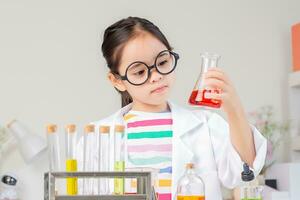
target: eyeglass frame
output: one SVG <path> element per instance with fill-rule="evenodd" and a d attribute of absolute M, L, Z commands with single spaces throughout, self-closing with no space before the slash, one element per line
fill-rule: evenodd
<path fill-rule="evenodd" d="M 180 58 L 178 54 L 170 50 L 164 50 L 159 53 L 158 54 L 155 60 L 153 65 L 149 66 L 144 62 L 140 61 L 136 61 L 128 65 L 127 69 L 126 67 L 125 75 L 123 76 L 118 73 L 116 74 L 122 79 L 120 80 L 125 80 L 129 82 L 129 83 L 133 85 L 138 86 L 142 85 L 147 82 L 151 74 L 151 70 L 154 68 L 156 68 L 156 70 L 159 74 L 163 75 L 167 75 L 173 72 L 175 69 L 177 65 L 178 59 Z M 145 65 L 148 69 L 147 74 L 147 78 L 144 82 L 137 84 L 133 83 L 129 80 L 127 76 L 127 72 L 132 65 L 138 63 L 140 63 Z M 163 73 L 159 71 L 156 65 L 157 59 L 160 57 L 158 56 L 164 52 L 168 52 L 174 56 L 175 60 L 174 66 L 172 70 L 171 71 L 167 73 Z"/>

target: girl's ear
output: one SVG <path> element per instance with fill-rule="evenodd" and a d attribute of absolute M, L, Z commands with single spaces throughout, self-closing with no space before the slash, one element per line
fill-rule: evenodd
<path fill-rule="evenodd" d="M 116 77 L 113 73 L 109 72 L 107 76 L 109 80 L 115 88 L 116 88 L 120 91 L 122 92 L 126 91 L 126 88 L 122 80 L 121 79 Z"/>

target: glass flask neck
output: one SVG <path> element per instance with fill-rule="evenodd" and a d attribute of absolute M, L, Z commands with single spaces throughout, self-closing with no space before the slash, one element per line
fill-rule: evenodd
<path fill-rule="evenodd" d="M 206 72 L 209 68 L 216 67 L 218 66 L 218 62 L 220 57 L 218 54 L 207 53 L 203 53 L 202 55 L 201 53 L 202 65 L 202 73 Z"/>
<path fill-rule="evenodd" d="M 195 173 L 195 172 L 194 168 L 187 168 L 186 171 L 186 175 L 194 175 Z"/>

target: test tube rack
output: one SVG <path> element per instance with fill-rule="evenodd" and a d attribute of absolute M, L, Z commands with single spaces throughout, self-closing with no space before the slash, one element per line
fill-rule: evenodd
<path fill-rule="evenodd" d="M 44 200 L 103 200 L 156 200 L 155 192 L 151 184 L 151 172 L 48 172 L 44 174 Z M 64 178 L 71 178 L 69 177 L 84 178 L 137 178 L 137 194 L 121 195 L 62 195 L 55 195 L 55 181 L 58 177 L 59 179 Z"/>

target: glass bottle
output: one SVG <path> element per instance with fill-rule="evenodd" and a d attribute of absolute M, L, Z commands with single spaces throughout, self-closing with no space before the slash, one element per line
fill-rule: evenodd
<path fill-rule="evenodd" d="M 19 193 L 19 189 L 20 189 L 18 185 L 17 186 L 18 181 L 17 177 L 13 174 L 9 173 L 8 174 L 4 174 L 1 176 L 0 177 L 0 200 L 20 200 Z"/>
<path fill-rule="evenodd" d="M 204 200 L 205 198 L 205 188 L 204 183 L 201 178 L 197 175 L 195 171 L 194 165 L 193 163 L 189 163 L 186 165 L 186 169 L 185 173 L 179 180 L 177 188 L 177 200 Z"/>
<path fill-rule="evenodd" d="M 262 200 L 262 187 L 258 186 L 254 180 L 254 174 L 253 172 L 245 162 L 243 166 L 243 171 L 241 174 L 243 185 L 241 188 L 240 192 L 241 196 L 241 200 Z"/>

